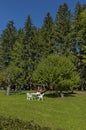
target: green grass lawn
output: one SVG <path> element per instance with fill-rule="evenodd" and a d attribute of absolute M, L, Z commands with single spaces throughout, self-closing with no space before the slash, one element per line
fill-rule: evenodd
<path fill-rule="evenodd" d="M 54 96 L 49 96 L 49 94 L 46 94 L 43 101 L 30 101 L 26 99 L 26 92 L 22 94 L 13 94 L 9 96 L 6 96 L 4 92 L 0 92 L 0 115 L 7 116 L 5 117 L 19 118 L 19 119 L 28 121 L 33 120 L 33 121 L 41 126 L 47 126 L 52 128 L 52 130 L 54 130 L 57 128 L 63 128 L 66 130 L 86 130 L 86 92 L 75 92 L 77 93 L 63 98 L 53 97 Z"/>

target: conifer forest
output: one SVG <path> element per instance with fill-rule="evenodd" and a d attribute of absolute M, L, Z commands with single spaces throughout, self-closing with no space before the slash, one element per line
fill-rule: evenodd
<path fill-rule="evenodd" d="M 63 3 L 63 4 L 59 6 L 58 10 L 57 10 L 55 19 L 51 16 L 50 12 L 47 12 L 42 25 L 39 29 L 34 24 L 33 26 L 32 20 L 30 14 L 25 20 L 25 22 L 22 28 L 16 28 L 15 24 L 13 20 L 8 21 L 8 22 L 5 28 L 0 35 L 0 86 L 12 88 L 15 87 L 16 89 L 25 88 L 31 89 L 34 85 L 39 84 L 43 84 L 46 86 L 51 87 L 51 89 L 63 91 L 64 90 L 74 90 L 72 89 L 86 90 L 86 6 L 85 4 L 83 5 L 78 2 L 75 6 L 74 10 L 72 12 L 68 7 L 67 3 Z"/>

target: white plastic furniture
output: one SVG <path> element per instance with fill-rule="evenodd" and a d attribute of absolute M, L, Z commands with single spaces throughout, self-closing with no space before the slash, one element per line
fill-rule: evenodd
<path fill-rule="evenodd" d="M 37 93 L 31 93 L 33 98 L 33 100 L 37 100 L 39 95 L 40 95 L 40 92 L 35 92 Z"/>
<path fill-rule="evenodd" d="M 41 94 L 40 92 L 35 92 L 37 93 L 27 93 L 27 100 L 39 100 L 37 101 L 42 100 L 43 100 L 44 93 Z"/>
<path fill-rule="evenodd" d="M 38 95 L 38 100 L 43 100 L 44 93 L 41 93 L 43 94 Z"/>
<path fill-rule="evenodd" d="M 33 97 L 31 93 L 27 93 L 27 100 L 33 100 Z"/>

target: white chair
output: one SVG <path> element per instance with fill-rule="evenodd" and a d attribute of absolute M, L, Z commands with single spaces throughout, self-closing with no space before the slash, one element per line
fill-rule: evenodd
<path fill-rule="evenodd" d="M 31 93 L 27 93 L 27 100 L 33 100 L 33 97 Z"/>
<path fill-rule="evenodd" d="M 38 100 L 43 100 L 44 93 L 41 93 L 43 94 L 38 95 Z"/>

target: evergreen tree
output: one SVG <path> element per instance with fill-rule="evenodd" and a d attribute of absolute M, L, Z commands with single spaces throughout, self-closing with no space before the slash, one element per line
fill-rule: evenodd
<path fill-rule="evenodd" d="M 75 54 L 80 53 L 81 53 L 81 47 L 83 43 L 81 39 L 82 39 L 82 36 L 80 32 L 82 32 L 79 30 L 82 30 L 83 26 L 81 23 L 82 17 L 81 19 L 81 15 L 80 17 L 82 11 L 84 10 L 85 6 L 80 4 L 80 2 L 77 2 L 75 9 L 74 16 L 73 17 L 73 21 L 72 25 L 73 29 L 71 33 L 75 34 L 73 35 L 74 41 L 73 39 L 72 46 L 73 50 L 72 50 Z M 71 37 L 71 39 L 72 39 L 72 38 Z"/>
<path fill-rule="evenodd" d="M 81 21 L 80 22 L 82 26 L 82 27 L 79 32 L 80 36 L 81 45 L 80 46 L 80 58 L 78 59 L 81 59 L 80 62 L 81 73 L 82 83 L 82 90 L 84 90 L 85 89 L 86 91 L 86 16 L 85 18 L 86 12 L 86 6 L 84 6 L 84 8 L 80 15 Z"/>
<path fill-rule="evenodd" d="M 56 15 L 56 21 L 55 19 L 56 28 L 57 42 L 57 52 L 60 53 L 68 55 L 66 54 L 69 53 L 70 49 L 68 48 L 70 48 L 69 39 L 70 39 L 69 36 L 71 29 L 71 14 L 67 4 L 65 2 L 64 4 L 59 6 L 58 11 Z"/>
<path fill-rule="evenodd" d="M 25 35 L 24 30 L 25 29 L 20 28 L 18 31 L 17 36 L 17 40 L 21 43 L 23 43 Z"/>
<path fill-rule="evenodd" d="M 44 19 L 44 21 L 43 25 L 41 29 L 41 33 L 43 41 L 43 52 L 44 54 L 42 55 L 46 56 L 54 52 L 55 44 L 55 28 L 54 24 L 53 19 L 49 12 L 48 12 Z"/>
<path fill-rule="evenodd" d="M 23 59 L 24 65 L 25 79 L 26 81 L 27 79 L 27 85 L 30 80 L 31 82 L 31 77 L 32 73 L 35 68 L 35 66 L 37 62 L 37 52 L 38 48 L 37 41 L 37 30 L 35 26 L 33 26 L 30 16 L 28 16 L 24 26 L 24 31 L 25 35 L 24 33 L 25 37 L 24 35 L 23 46 L 23 51 L 24 61 Z"/>
<path fill-rule="evenodd" d="M 75 43 L 76 55 L 78 58 L 78 65 L 77 63 L 78 70 L 80 74 L 82 81 L 81 85 L 81 89 L 83 89 L 83 86 L 85 78 L 84 67 L 85 67 L 83 63 L 83 56 L 81 56 L 85 54 L 85 38 L 86 28 L 85 30 L 86 27 L 84 23 L 83 22 L 83 16 L 84 16 L 82 12 L 85 10 L 86 6 L 85 5 L 81 5 L 79 2 L 76 4 L 75 13 L 74 20 L 74 24 L 75 38 Z M 78 56 L 77 54 L 78 51 Z"/>
<path fill-rule="evenodd" d="M 0 41 L 0 72 L 3 67 L 4 67 L 2 55 L 2 49 L 1 38 Z"/>
<path fill-rule="evenodd" d="M 2 60 L 4 67 L 8 65 L 9 65 L 9 64 L 11 60 L 11 51 L 15 42 L 17 38 L 17 31 L 15 25 L 14 27 L 14 22 L 13 21 L 9 21 L 9 22 L 6 27 L 6 28 L 3 32 L 1 36 L 1 52 Z"/>
<path fill-rule="evenodd" d="M 81 19 L 80 18 L 80 14 L 82 10 L 82 6 L 81 5 L 79 1 L 76 5 L 75 9 L 74 20 L 74 29 L 75 35 L 74 39 L 75 37 L 74 50 L 77 55 L 77 50 L 78 48 L 80 52 L 80 39 L 79 41 L 80 36 L 79 32 L 81 28 L 82 27 L 80 23 Z"/>

